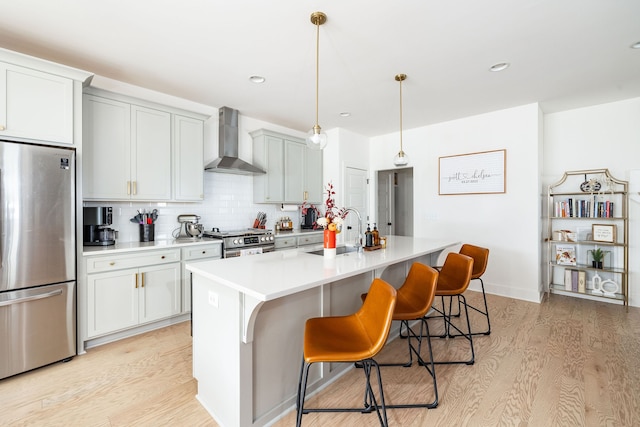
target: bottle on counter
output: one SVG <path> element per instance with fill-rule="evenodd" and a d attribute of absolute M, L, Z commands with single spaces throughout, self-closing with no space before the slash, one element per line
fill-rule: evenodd
<path fill-rule="evenodd" d="M 373 242 L 373 246 L 377 246 L 380 245 L 379 232 L 377 228 L 376 223 L 374 223 L 374 225 L 372 233 Z"/>
<path fill-rule="evenodd" d="M 367 224 L 367 228 L 365 234 L 365 247 L 372 247 L 373 245 L 373 235 L 370 228 L 370 224 Z"/>

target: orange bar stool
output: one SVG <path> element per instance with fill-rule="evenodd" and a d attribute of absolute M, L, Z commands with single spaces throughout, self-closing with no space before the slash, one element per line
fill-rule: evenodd
<path fill-rule="evenodd" d="M 480 332 L 472 332 L 472 335 L 490 335 L 491 329 L 488 307 L 483 281 L 481 277 L 486 270 L 489 254 L 489 249 L 469 244 L 464 244 L 459 251 L 459 253 L 470 257 L 474 259 L 473 270 L 471 280 L 480 280 L 484 305 L 484 310 L 470 304 L 467 306 L 485 317 L 487 322 L 487 329 Z M 458 313 L 452 316 L 460 317 L 461 304 L 458 298 Z M 460 336 L 460 334 L 452 334 L 448 336 L 451 337 Z"/>
<path fill-rule="evenodd" d="M 452 337 L 451 329 L 457 330 L 457 334 L 464 337 L 469 341 L 471 354 L 470 359 L 466 360 L 446 361 L 436 361 L 435 364 L 463 364 L 472 365 L 475 360 L 475 355 L 468 311 L 468 305 L 463 294 L 466 290 L 470 282 L 473 270 L 473 258 L 459 253 L 449 253 L 439 273 L 435 295 L 441 297 L 442 306 L 442 310 L 438 309 L 434 304 L 433 309 L 438 313 L 437 318 L 441 317 L 444 321 L 444 334 L 440 338 Z M 459 304 L 464 307 L 467 329 L 465 333 L 452 322 L 452 303 L 453 297 L 459 297 Z M 449 310 L 446 309 L 444 299 L 445 297 L 449 297 Z"/>
<path fill-rule="evenodd" d="M 482 309 L 469 304 L 469 307 L 485 317 L 487 322 L 487 329 L 481 332 L 473 332 L 472 335 L 490 335 L 491 331 L 491 327 L 487 302 L 483 281 L 481 277 L 486 270 L 489 256 L 489 249 L 464 243 L 459 252 L 459 253 L 473 258 L 473 270 L 471 280 L 479 280 L 481 285 L 484 307 L 484 312 Z"/>
<path fill-rule="evenodd" d="M 433 402 L 421 404 L 402 404 L 386 405 L 387 408 L 414 408 L 418 407 L 435 408 L 438 404 L 438 395 L 435 369 L 428 325 L 425 316 L 433 304 L 439 275 L 438 270 L 417 262 L 412 264 L 411 268 L 403 284 L 397 291 L 397 299 L 392 319 L 401 322 L 400 328 L 407 328 L 409 362 L 399 363 L 380 363 L 379 366 L 399 366 L 408 367 L 412 366 L 414 353 L 419 364 L 425 368 L 432 379 L 435 397 Z M 428 341 L 429 365 L 421 358 L 421 347 L 424 337 Z M 419 333 L 415 332 L 409 323 L 413 321 L 420 321 Z M 362 298 L 365 302 L 368 294 L 362 294 Z M 417 341 L 417 348 L 413 345 L 413 340 Z"/>
<path fill-rule="evenodd" d="M 302 415 L 311 412 L 358 412 L 367 413 L 375 410 L 382 426 L 388 426 L 381 375 L 377 362 L 373 359 L 384 346 L 388 337 L 397 296 L 396 290 L 386 282 L 380 279 L 374 279 L 369 290 L 369 295 L 362 307 L 353 315 L 313 318 L 306 320 L 303 344 L 303 356 L 296 403 L 297 413 L 297 426 L 301 425 Z M 359 363 L 363 364 L 366 381 L 365 385 L 364 406 L 360 408 L 304 408 L 304 403 L 309 369 L 312 364 L 320 362 L 343 363 Z M 372 368 L 377 370 L 380 404 L 376 399 L 371 385 L 370 376 Z"/>

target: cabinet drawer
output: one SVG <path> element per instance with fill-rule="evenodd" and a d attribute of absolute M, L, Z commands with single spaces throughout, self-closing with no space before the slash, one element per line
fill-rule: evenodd
<path fill-rule="evenodd" d="M 301 246 L 314 244 L 323 243 L 323 233 L 315 233 L 311 234 L 297 237 L 297 246 Z"/>
<path fill-rule="evenodd" d="M 203 245 L 193 246 L 182 248 L 182 261 L 193 260 L 207 258 L 220 258 L 222 255 L 221 248 L 222 244 L 213 244 L 211 245 Z"/>
<path fill-rule="evenodd" d="M 149 265 L 157 265 L 171 263 L 180 261 L 180 249 L 171 249 L 173 250 L 147 251 L 106 256 L 86 257 L 87 269 L 87 273 L 91 273 L 102 272 Z"/>
<path fill-rule="evenodd" d="M 292 248 L 296 247 L 296 238 L 293 236 L 289 237 L 281 238 L 276 238 L 274 244 L 276 249 Z"/>

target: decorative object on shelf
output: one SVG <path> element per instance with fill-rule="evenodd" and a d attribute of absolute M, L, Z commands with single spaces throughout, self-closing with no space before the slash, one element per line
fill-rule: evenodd
<path fill-rule="evenodd" d="M 607 296 L 611 297 L 615 297 L 618 292 L 620 288 L 618 284 L 614 281 L 610 279 L 607 279 L 601 283 L 601 289 L 604 295 Z"/>
<path fill-rule="evenodd" d="M 613 224 L 592 224 L 592 232 L 593 240 L 601 242 L 614 243 L 616 242 L 616 226 Z"/>
<path fill-rule="evenodd" d="M 570 230 L 558 230 L 553 232 L 552 237 L 553 235 L 553 240 L 558 241 L 576 242 L 577 238 L 577 233 L 573 232 Z"/>
<path fill-rule="evenodd" d="M 327 134 L 323 132 L 319 124 L 318 118 L 319 114 L 318 109 L 319 101 L 319 33 L 320 25 L 323 25 L 327 21 L 327 16 L 322 12 L 317 11 L 312 13 L 310 18 L 312 23 L 316 26 L 316 117 L 315 124 L 311 130 L 310 130 L 306 139 L 307 146 L 312 149 L 321 150 L 327 145 Z"/>
<path fill-rule="evenodd" d="M 506 149 L 439 157 L 439 179 L 438 190 L 440 195 L 481 194 L 506 193 Z"/>
<path fill-rule="evenodd" d="M 618 292 L 619 292 L 620 288 L 619 284 L 614 281 L 609 279 L 602 281 L 601 277 L 596 273 L 595 274 L 592 281 L 593 285 L 592 293 L 595 294 L 602 295 L 610 297 L 615 297 Z"/>
<path fill-rule="evenodd" d="M 406 166 L 408 163 L 408 158 L 406 154 L 403 150 L 402 129 L 403 128 L 402 121 L 403 114 L 402 113 L 402 82 L 407 78 L 406 74 L 397 74 L 394 79 L 399 82 L 400 90 L 400 135 L 399 133 L 400 139 L 400 150 L 394 159 L 394 165 L 398 167 L 401 166 Z"/>
<path fill-rule="evenodd" d="M 330 181 L 325 188 L 327 196 L 325 203 L 325 211 L 324 215 L 320 215 L 316 221 L 317 225 L 324 229 L 324 256 L 335 257 L 336 249 L 336 234 L 340 233 L 343 222 L 348 213 L 348 211 L 343 208 L 338 208 L 335 204 L 334 197 L 335 193 L 333 185 Z"/>
<path fill-rule="evenodd" d="M 592 259 L 592 266 L 593 268 L 602 269 L 603 267 L 604 251 L 603 252 L 601 248 L 596 248 L 590 251 Z"/>
<path fill-rule="evenodd" d="M 582 192 L 591 193 L 599 191 L 601 188 L 601 183 L 595 178 L 587 179 L 587 174 L 585 174 L 585 181 L 580 184 L 580 189 Z"/>

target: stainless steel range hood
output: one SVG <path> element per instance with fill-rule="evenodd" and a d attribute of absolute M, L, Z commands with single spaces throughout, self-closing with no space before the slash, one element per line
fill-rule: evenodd
<path fill-rule="evenodd" d="M 212 172 L 246 175 L 266 174 L 265 171 L 243 160 L 238 157 L 238 111 L 228 107 L 221 107 L 219 110 L 219 157 L 205 166 L 205 171 Z"/>

